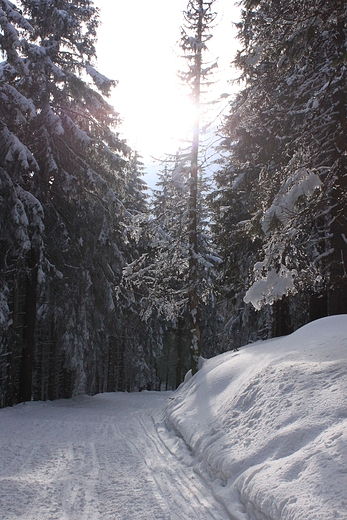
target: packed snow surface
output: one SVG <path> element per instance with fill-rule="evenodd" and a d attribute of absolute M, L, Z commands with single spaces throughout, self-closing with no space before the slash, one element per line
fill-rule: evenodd
<path fill-rule="evenodd" d="M 0 520 L 149 520 L 222 519 L 247 520 L 318 520 L 347 519 L 347 315 L 319 320 L 284 338 L 256 343 L 203 362 L 198 373 L 189 379 L 174 393 L 105 394 L 92 397 L 83 396 L 61 401 L 28 403 L 0 410 Z"/>
<path fill-rule="evenodd" d="M 161 412 L 164 404 L 170 393 L 143 392 L 135 394 L 105 394 L 92 397 L 84 396 L 53 402 L 31 402 L 0 410 L 0 520 L 179 520 L 183 519 L 206 520 L 222 520 L 229 517 L 224 507 L 214 498 L 212 491 L 194 471 L 177 460 L 164 445 L 157 432 L 154 422 Z"/>
<path fill-rule="evenodd" d="M 191 451 L 190 459 L 196 473 L 205 477 L 206 481 L 211 483 L 215 496 L 226 506 L 232 518 L 239 520 L 259 519 L 318 520 L 347 519 L 347 315 L 326 318 L 311 323 L 289 336 L 244 347 L 238 352 L 230 352 L 204 362 L 199 372 L 172 395 L 166 408 L 166 425 L 179 435 Z M 183 453 L 183 448 L 177 448 L 177 453 Z"/>

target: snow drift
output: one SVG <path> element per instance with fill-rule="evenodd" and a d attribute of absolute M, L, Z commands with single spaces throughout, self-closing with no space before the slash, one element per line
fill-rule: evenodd
<path fill-rule="evenodd" d="M 178 457 L 187 461 L 212 485 L 214 493 L 227 508 L 232 518 L 239 520 L 254 519 L 326 520 L 347 517 L 347 315 L 325 318 L 309 324 L 289 336 L 246 346 L 238 352 L 230 352 L 204 362 L 197 375 L 181 385 L 168 401 L 165 413 L 165 422 L 172 434 L 166 436 L 165 442 Z M 160 434 L 164 436 L 164 428 L 157 427 Z"/>

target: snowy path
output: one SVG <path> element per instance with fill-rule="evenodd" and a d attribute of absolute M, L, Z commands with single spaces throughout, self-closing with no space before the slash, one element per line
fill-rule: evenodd
<path fill-rule="evenodd" d="M 210 490 L 192 469 L 178 461 L 168 450 L 158 435 L 155 425 L 168 394 L 144 392 L 140 394 L 105 394 L 93 397 L 79 397 L 72 400 L 41 403 L 29 403 L 0 411 L 0 520 L 7 520 L 138 520 L 182 520 L 186 519 L 213 520 L 224 520 L 230 518 L 225 509 L 215 500 Z"/>

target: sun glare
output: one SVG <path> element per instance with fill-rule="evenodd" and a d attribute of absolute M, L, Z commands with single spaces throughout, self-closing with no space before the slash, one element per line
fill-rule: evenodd
<path fill-rule="evenodd" d="M 142 155 L 162 157 L 165 153 L 174 153 L 180 145 L 180 140 L 184 140 L 192 127 L 194 116 L 189 100 L 178 87 L 177 70 L 183 65 L 177 55 L 176 43 L 180 35 L 179 27 L 182 20 L 182 10 L 186 4 L 186 0 L 180 0 L 162 9 L 162 0 L 151 0 L 151 8 L 139 0 L 133 3 L 127 2 L 117 5 L 106 0 L 97 0 L 97 5 L 101 7 L 103 26 L 99 35 L 98 58 L 101 71 L 120 81 L 112 95 L 111 102 L 123 119 L 121 133 L 131 146 L 137 148 Z M 154 12 L 160 12 L 161 24 L 157 19 L 149 14 Z"/>
<path fill-rule="evenodd" d="M 186 146 L 192 132 L 194 121 L 194 111 L 193 107 L 185 96 L 176 93 L 164 98 L 151 100 L 153 101 L 143 114 L 144 132 L 142 135 L 145 137 L 144 147 L 147 152 L 161 156 L 168 153 L 172 154 L 176 152 L 178 148 Z"/>
<path fill-rule="evenodd" d="M 179 148 L 185 148 L 191 135 L 194 119 L 194 108 L 189 99 L 180 88 L 177 73 L 183 66 L 176 43 L 180 35 L 180 26 L 183 20 L 182 10 L 186 8 L 187 0 L 178 0 L 166 3 L 164 10 L 162 0 L 123 2 L 111 2 L 107 0 L 95 0 L 96 5 L 101 8 L 102 25 L 98 34 L 98 67 L 103 74 L 120 81 L 109 100 L 123 120 L 120 131 L 131 147 L 139 152 L 148 168 L 157 169 L 151 158 L 163 159 L 166 154 L 175 154 Z M 233 35 L 231 28 L 232 12 L 225 17 L 224 30 L 223 24 L 216 29 L 214 39 L 217 45 L 213 56 L 218 57 L 222 48 L 226 63 L 219 59 L 219 71 L 228 68 L 232 57 L 229 53 L 225 53 L 223 49 L 232 49 Z M 228 2 L 223 3 L 223 9 L 231 9 Z M 220 84 L 221 92 L 227 92 Z"/>
<path fill-rule="evenodd" d="M 125 115 L 121 130 L 125 138 L 129 139 L 129 143 L 138 149 L 140 153 L 158 158 L 162 158 L 165 154 L 174 154 L 178 149 L 185 146 L 191 135 L 195 117 L 195 110 L 188 97 L 183 94 L 176 85 L 168 83 L 161 85 L 157 82 L 154 89 L 151 83 L 140 91 L 138 97 L 127 91 L 122 92 L 121 84 L 115 91 L 114 100 L 115 105 L 123 104 L 132 108 Z"/>

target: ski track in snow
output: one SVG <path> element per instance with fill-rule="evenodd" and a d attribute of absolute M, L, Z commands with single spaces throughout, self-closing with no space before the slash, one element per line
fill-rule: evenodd
<path fill-rule="evenodd" d="M 168 397 L 167 393 L 144 392 L 139 394 L 104 394 L 92 397 L 85 396 L 53 402 L 27 403 L 0 411 L 0 520 L 155 520 L 176 520 L 187 519 L 210 520 L 223 520 L 231 518 L 224 508 L 214 497 L 211 490 L 194 470 L 177 459 L 164 443 L 165 435 L 158 435 L 157 427 L 163 428 L 161 413 L 164 403 Z"/>

